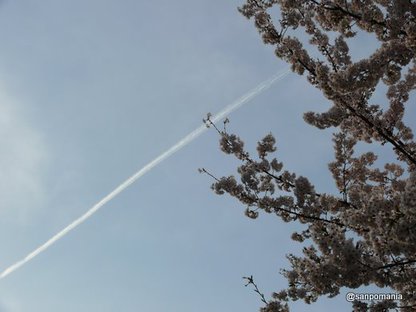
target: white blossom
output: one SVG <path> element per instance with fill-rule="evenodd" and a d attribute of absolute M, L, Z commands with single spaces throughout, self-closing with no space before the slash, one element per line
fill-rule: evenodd
<path fill-rule="evenodd" d="M 257 218 L 261 212 L 275 215 L 286 222 L 298 221 L 307 228 L 302 233 L 292 233 L 292 239 L 304 245 L 302 256 L 288 255 L 291 268 L 282 271 L 288 282 L 288 287 L 273 294 L 273 298 L 260 311 L 264 312 L 289 311 L 289 301 L 301 299 L 311 304 L 321 296 L 337 296 L 342 287 L 355 288 L 365 285 L 388 287 L 404 296 L 402 302 L 384 301 L 369 303 L 356 301 L 352 305 L 353 311 L 387 311 L 397 308 L 405 312 L 416 311 L 416 202 L 416 145 L 412 129 L 404 121 L 406 106 L 411 93 L 416 87 L 416 9 L 414 1 L 390 0 L 306 0 L 247 0 L 238 10 L 248 18 L 252 18 L 264 42 L 274 46 L 276 56 L 289 63 L 293 71 L 306 77 L 333 105 L 324 113 L 308 112 L 303 116 L 306 122 L 320 129 L 334 128 L 334 160 L 328 165 L 339 194 L 320 193 L 309 179 L 283 169 L 283 164 L 271 156 L 276 152 L 275 137 L 271 134 L 266 135 L 257 145 L 258 160 L 251 158 L 239 136 L 221 131 L 220 147 L 225 153 L 233 155 L 243 162 L 237 169 L 239 177 L 230 176 L 219 179 L 212 187 L 217 194 L 229 194 L 244 204 L 247 217 Z M 381 45 L 367 58 L 352 62 L 347 41 L 361 31 L 374 34 Z M 379 165 L 376 154 L 371 151 L 357 155 L 354 149 L 358 142 L 377 143 L 390 146 L 397 157 L 397 162 Z M 372 95 L 380 82 L 387 86 L 387 109 L 372 101 Z M 309 39 L 308 43 L 316 48 L 321 57 L 312 57 L 297 33 L 301 29 Z M 274 6 L 279 6 L 280 18 L 273 19 L 271 13 Z"/>

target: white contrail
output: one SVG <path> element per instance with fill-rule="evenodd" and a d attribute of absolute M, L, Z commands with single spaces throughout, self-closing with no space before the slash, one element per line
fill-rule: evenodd
<path fill-rule="evenodd" d="M 207 129 L 205 125 L 201 125 L 163 153 L 147 164 L 133 175 L 126 180 L 111 192 L 103 198 L 85 213 L 37 248 L 22 259 L 5 269 L 0 275 L 0 280 L 16 270 L 20 267 L 28 262 L 38 255 L 82 223 L 89 218 L 108 202 L 149 171 L 176 152 L 191 142 L 204 132 Z M 227 106 L 217 114 L 210 119 L 213 123 L 217 122 L 252 99 L 254 97 L 269 88 L 274 83 L 285 77 L 289 72 L 289 69 L 279 73 L 260 84 L 252 90 L 231 104 Z"/>

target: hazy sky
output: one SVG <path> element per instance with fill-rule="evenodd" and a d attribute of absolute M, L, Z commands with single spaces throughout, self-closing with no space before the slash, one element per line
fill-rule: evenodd
<path fill-rule="evenodd" d="M 215 113 L 286 66 L 274 56 L 271 48 L 263 45 L 253 25 L 236 11 L 241 1 L 197 0 L 168 1 L 98 0 L 50 0 L 34 1 L 1 1 L 0 8 L 0 210 L 0 271 L 20 259 L 83 213 L 130 175 L 200 125 L 207 112 Z M 265 295 L 287 286 L 278 269 L 289 266 L 284 254 L 301 251 L 301 246 L 289 240 L 294 227 L 283 223 L 271 215 L 262 215 L 254 222 L 243 215 L 244 207 L 230 198 L 217 196 L 210 190 L 211 180 L 197 172 L 198 167 L 206 167 L 219 176 L 233 173 L 237 163 L 219 151 L 215 131 L 209 131 L 146 175 L 90 219 L 35 259 L 0 282 L 0 312 L 52 311 L 185 311 L 257 311 L 262 303 L 250 288 L 245 288 L 242 276 L 253 274 Z M 323 110 L 329 106 L 319 93 L 306 83 L 305 78 L 291 74 L 232 115 L 230 129 L 240 134 L 250 149 L 263 136 L 271 131 L 278 137 L 278 157 L 288 169 L 311 178 L 320 192 L 334 190 L 326 164 L 332 159 L 330 134 L 308 126 L 303 122 L 302 113 L 310 109 Z M 309 311 L 350 311 L 350 306 L 341 295 L 338 299 L 322 300 L 306 309 Z M 292 311 L 299 312 L 307 308 L 297 302 Z"/>

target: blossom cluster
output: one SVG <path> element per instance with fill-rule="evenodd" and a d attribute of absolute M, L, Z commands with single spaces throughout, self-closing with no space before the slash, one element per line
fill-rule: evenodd
<path fill-rule="evenodd" d="M 391 309 L 416 311 L 416 210 L 416 146 L 412 130 L 403 119 L 411 92 L 416 88 L 416 5 L 414 1 L 378 0 L 248 0 L 238 10 L 248 18 L 252 18 L 265 43 L 275 46 L 275 55 L 291 64 L 294 72 L 306 75 L 309 82 L 321 91 L 333 106 L 325 113 L 308 112 L 303 116 L 306 122 L 321 129 L 332 127 L 337 129 L 333 136 L 335 160 L 328 165 L 340 194 L 335 195 L 319 193 L 308 179 L 285 170 L 282 163 L 270 156 L 276 151 L 274 135 L 268 134 L 257 145 L 258 158 L 253 160 L 245 149 L 243 141 L 237 135 L 216 129 L 221 134 L 220 146 L 225 153 L 234 155 L 243 163 L 237 170 L 238 176 L 220 177 L 212 187 L 217 194 L 228 193 L 246 206 L 246 216 L 256 218 L 261 211 L 278 216 L 285 222 L 300 222 L 307 227 L 302 233 L 292 233 L 292 239 L 303 244 L 303 256 L 287 255 L 292 268 L 281 271 L 288 280 L 288 288 L 273 294 L 273 298 L 261 311 L 266 312 L 289 311 L 288 301 L 301 299 L 308 303 L 314 302 L 321 296 L 337 296 L 342 287 L 355 288 L 369 284 L 389 288 L 403 295 L 402 302 L 384 301 L 370 303 L 355 301 L 352 307 L 354 311 L 387 311 Z M 353 63 L 347 42 L 360 31 L 371 33 L 379 40 L 380 46 L 367 58 Z M 392 146 L 398 161 L 376 167 L 377 155 L 371 151 L 357 155 L 355 148 L 360 141 Z M 387 86 L 387 108 L 372 102 L 372 95 L 380 82 Z M 301 28 L 309 38 L 309 43 L 320 53 L 320 57 L 313 57 L 296 33 Z M 272 11 L 277 5 L 281 11 L 278 26 L 273 22 Z M 330 41 L 329 31 L 336 36 Z"/>
<path fill-rule="evenodd" d="M 243 164 L 236 169 L 240 177 L 230 176 L 220 178 L 211 186 L 218 195 L 227 194 L 236 198 L 246 206 L 246 216 L 256 219 L 261 211 L 278 216 L 285 222 L 297 221 L 306 225 L 306 230 L 300 233 L 292 233 L 292 240 L 311 243 L 303 248 L 303 257 L 288 255 L 292 269 L 281 271 L 288 281 L 289 288 L 273 294 L 273 298 L 262 311 L 289 311 L 288 301 L 301 299 L 310 304 L 323 295 L 336 296 L 342 287 L 355 288 L 365 285 L 373 284 L 382 287 L 390 287 L 403 295 L 405 305 L 413 307 L 416 303 L 415 292 L 415 284 L 408 282 L 416 279 L 416 172 L 412 171 L 406 179 L 403 168 L 398 164 L 386 163 L 383 170 L 373 166 L 377 156 L 370 152 L 356 156 L 354 150 L 357 140 L 342 132 L 334 135 L 335 160 L 328 165 L 341 195 L 337 196 L 317 192 L 311 182 L 305 177 L 283 170 L 283 164 L 275 158 L 268 159 L 276 149 L 274 135 L 268 134 L 257 144 L 258 160 L 252 159 L 244 149 L 243 141 L 236 135 L 221 131 L 220 143 L 224 152 L 235 155 Z M 398 304 L 393 301 L 373 304 L 354 302 L 355 311 L 384 311 L 381 307 L 395 308 Z M 404 311 L 413 311 L 409 308 L 402 307 Z"/>

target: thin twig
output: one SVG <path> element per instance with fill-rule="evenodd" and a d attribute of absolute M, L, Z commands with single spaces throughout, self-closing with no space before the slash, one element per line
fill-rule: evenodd
<path fill-rule="evenodd" d="M 252 274 L 250 277 L 242 277 L 248 282 L 245 285 L 246 288 L 249 285 L 253 285 L 254 289 L 253 289 L 260 297 L 261 301 L 267 305 L 268 303 L 263 293 L 261 293 L 257 285 L 254 281 Z"/>

